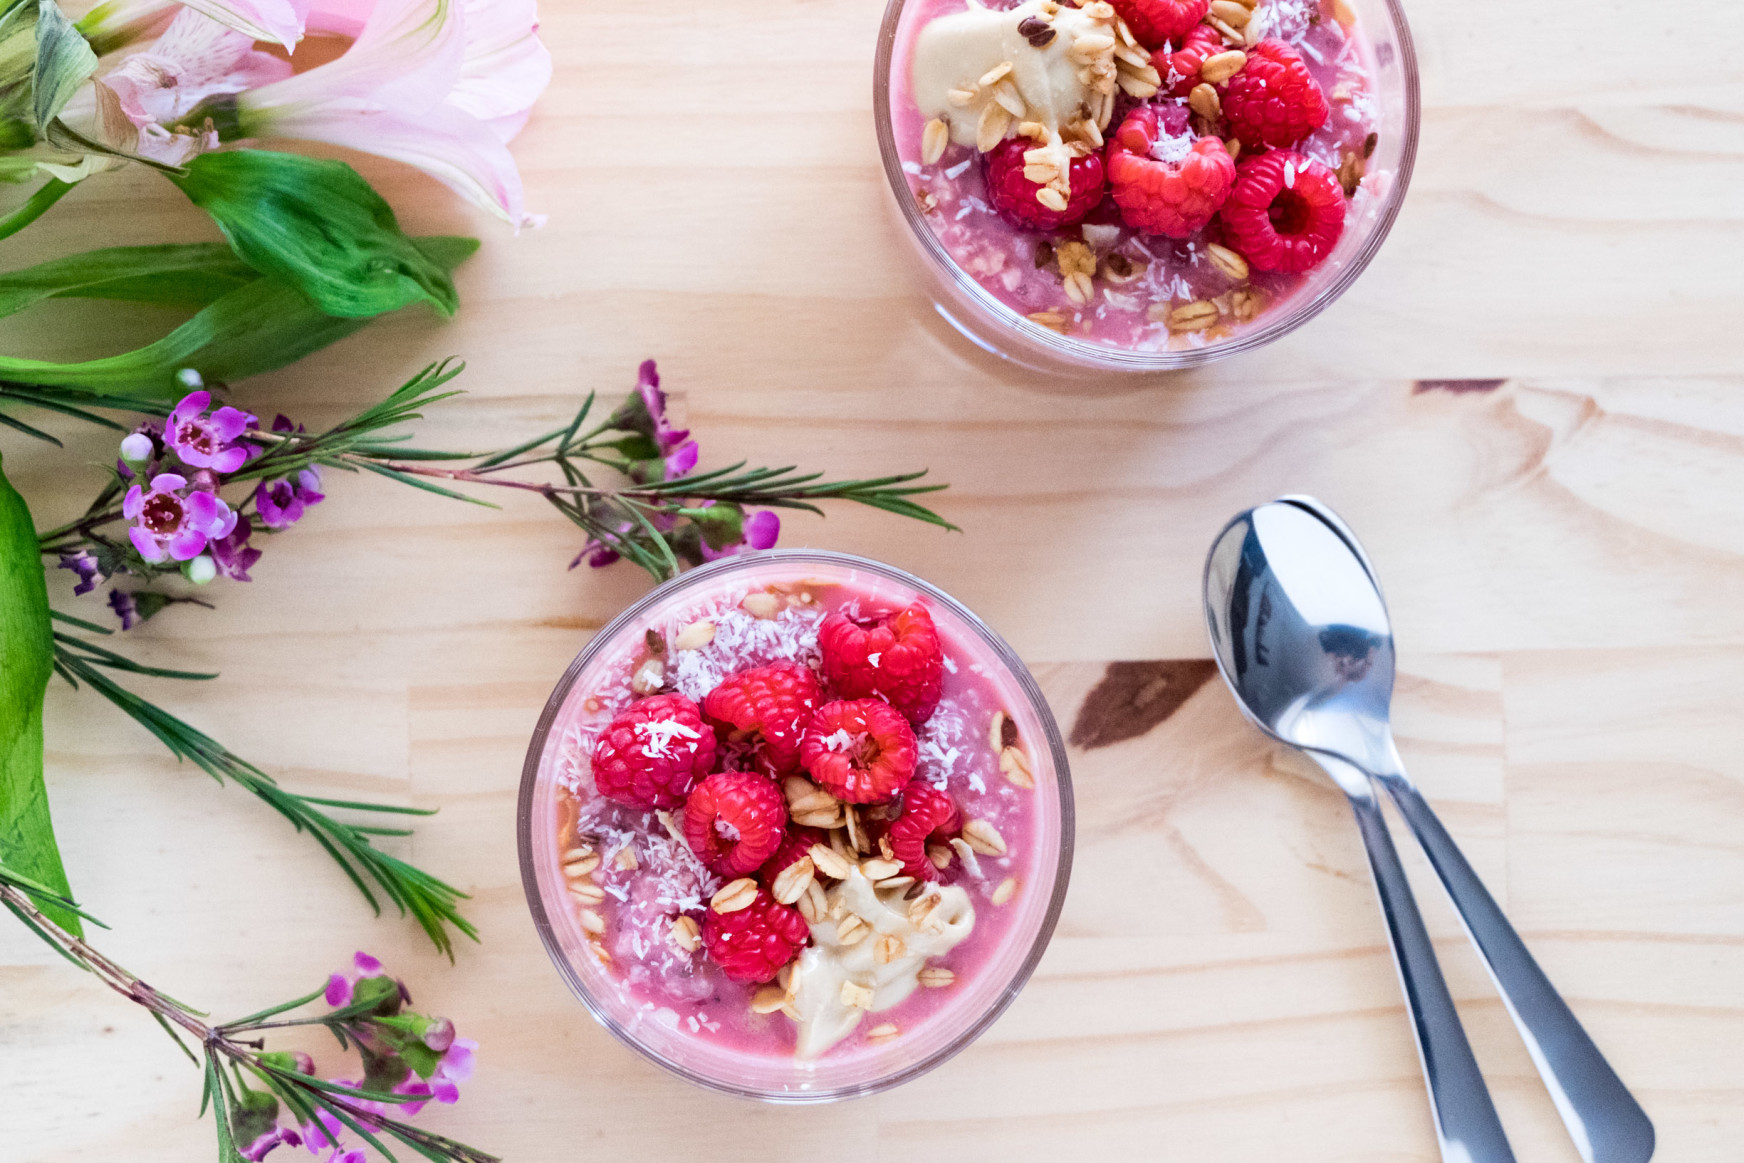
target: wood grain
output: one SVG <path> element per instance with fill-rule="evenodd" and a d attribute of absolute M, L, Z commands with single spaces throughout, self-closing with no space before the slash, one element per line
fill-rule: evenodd
<path fill-rule="evenodd" d="M 1234 510 L 1289 490 L 1319 494 L 1359 529 L 1385 578 L 1401 641 L 1400 748 L 1451 829 L 1658 1124 L 1664 1161 L 1734 1161 L 1744 1134 L 1744 741 L 1736 706 L 1744 685 L 1744 279 L 1744 79 L 1727 47 L 1744 42 L 1744 6 L 1710 5 L 1697 32 L 1613 0 L 1580 11 L 1429 0 L 1411 6 L 1426 82 L 1420 170 L 1393 237 L 1352 293 L 1311 326 L 1252 357 L 1149 383 L 1066 384 L 1014 373 L 970 352 L 931 312 L 885 211 L 869 112 L 874 3 L 780 0 L 758 7 L 596 0 L 544 6 L 558 76 L 516 149 L 546 228 L 513 238 L 416 173 L 360 161 L 415 231 L 472 230 L 488 244 L 460 273 L 464 310 L 447 326 L 411 312 L 240 390 L 250 407 L 328 422 L 435 357 L 465 355 L 469 396 L 434 410 L 422 432 L 434 446 L 505 444 L 568 413 L 585 389 L 625 390 L 640 359 L 656 355 L 711 463 L 800 461 L 850 475 L 929 466 L 954 485 L 939 504 L 961 536 L 844 508 L 789 522 L 785 542 L 861 551 L 920 572 L 979 610 L 1034 666 L 1064 726 L 1113 672 L 1127 708 L 1074 747 L 1080 854 L 1061 930 L 1032 985 L 982 1042 L 920 1084 L 829 1110 L 772 1110 L 698 1094 L 619 1048 L 562 989 L 528 923 L 514 862 L 513 797 L 528 733 L 554 679 L 588 635 L 646 586 L 631 570 L 566 573 L 574 532 L 530 501 L 487 513 L 372 480 L 347 480 L 210 613 L 177 608 L 134 635 L 145 658 L 226 673 L 210 687 L 141 686 L 300 790 L 381 797 L 443 809 L 397 849 L 468 888 L 485 941 L 448 968 L 403 921 L 374 921 L 324 856 L 250 799 L 172 761 L 104 706 L 57 689 L 48 717 L 50 792 L 74 885 L 113 929 L 106 948 L 168 991 L 228 1014 L 307 989 L 360 945 L 387 958 L 426 1003 L 484 1042 L 479 1076 L 458 1108 L 427 1112 L 432 1125 L 520 1160 L 695 1156 L 699 1127 L 731 1124 L 713 1159 L 1088 1158 L 1429 1162 L 1436 1157 L 1421 1080 L 1357 839 L 1330 785 L 1245 729 L 1219 682 L 1149 691 L 1132 676 L 1206 674 L 1197 584 L 1205 545 Z M 44 1163 L 204 1159 L 212 1142 L 193 1114 L 196 1077 L 152 1025 L 14 931 L 0 929 L 0 1156 Z M 1416 860 L 1426 912 L 1521 1159 L 1576 1159 L 1457 921 Z M 6 248 L 6 267 L 102 244 L 214 236 L 158 178 L 124 173 L 82 188 Z M 0 325 L 6 351 L 91 356 L 162 333 L 172 316 L 59 302 Z M 80 506 L 96 477 L 9 437 L 6 467 L 46 525 Z M 79 464 L 111 456 L 107 440 L 59 426 Z"/>

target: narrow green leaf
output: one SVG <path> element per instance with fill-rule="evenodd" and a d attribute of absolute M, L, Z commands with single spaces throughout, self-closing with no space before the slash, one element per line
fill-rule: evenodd
<path fill-rule="evenodd" d="M 458 296 L 446 269 L 429 258 L 401 231 L 391 208 L 357 171 L 343 162 L 272 151 L 244 149 L 203 154 L 186 163 L 185 173 L 169 177 L 193 201 L 212 216 L 239 257 L 258 270 L 299 288 L 327 314 L 347 318 L 371 317 L 425 299 L 446 317 L 458 307 Z"/>
<path fill-rule="evenodd" d="M 49 443 L 57 447 L 65 447 L 60 440 L 48 433 L 4 413 L 0 413 L 0 424 L 13 429 L 33 438 Z"/>
<path fill-rule="evenodd" d="M 0 462 L 0 860 L 64 899 L 72 896 L 54 835 L 43 773 L 43 698 L 54 664 L 54 649 L 44 573 L 29 508 L 6 478 Z M 79 916 L 64 907 L 45 900 L 42 910 L 70 933 L 82 934 Z"/>
<path fill-rule="evenodd" d="M 17 233 L 35 221 L 73 188 L 73 184 L 57 179 L 52 179 L 37 188 L 23 204 L 0 219 L 0 241 Z"/>
<path fill-rule="evenodd" d="M 113 247 L 83 252 L 0 275 L 0 317 L 11 314 L 45 299 L 59 297 L 118 300 L 200 308 L 260 276 L 221 243 Z"/>
<path fill-rule="evenodd" d="M 493 503 L 438 485 L 418 477 L 367 461 L 359 461 L 359 466 L 363 468 L 398 481 L 403 484 L 449 498 L 495 509 L 501 507 Z"/>
<path fill-rule="evenodd" d="M 192 367 L 210 381 L 232 382 L 282 367 L 361 329 L 368 320 L 327 316 L 299 291 L 274 279 L 261 278 L 226 293 L 162 339 L 128 353 L 94 360 L 67 364 L 0 356 L 0 378 L 28 384 L 81 387 L 95 394 L 136 393 L 169 401 L 185 390 L 174 376 L 179 369 Z M 415 240 L 421 249 L 443 268 L 452 268 L 478 248 L 476 239 L 441 236 Z"/>

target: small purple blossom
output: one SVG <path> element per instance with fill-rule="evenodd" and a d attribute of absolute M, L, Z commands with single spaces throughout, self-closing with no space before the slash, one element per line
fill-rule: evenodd
<path fill-rule="evenodd" d="M 102 575 L 97 559 L 87 551 L 82 549 L 75 552 L 61 554 L 58 568 L 72 570 L 78 579 L 74 588 L 75 595 L 83 595 L 95 589 Z"/>
<path fill-rule="evenodd" d="M 324 997 L 330 1007 L 341 1008 L 351 1003 L 356 983 L 363 978 L 381 976 L 384 967 L 378 958 L 358 950 L 354 955 L 352 968 L 343 974 L 335 973 L 330 976 Z"/>
<path fill-rule="evenodd" d="M 211 393 L 202 389 L 190 393 L 178 403 L 166 422 L 165 443 L 185 464 L 193 468 L 209 468 L 221 474 L 233 472 L 247 462 L 249 449 L 234 442 L 250 425 L 258 422 L 255 416 L 230 406 L 223 406 L 208 415 Z"/>
<path fill-rule="evenodd" d="M 130 540 L 147 562 L 158 563 L 168 559 L 187 561 L 201 554 L 210 538 L 227 536 L 235 526 L 236 516 L 224 501 L 211 492 L 197 490 L 184 494 L 189 482 L 177 473 L 160 473 L 152 479 L 149 492 L 136 483 L 130 488 L 123 501 L 123 516 L 136 523 L 129 529 Z"/>
<path fill-rule="evenodd" d="M 255 495 L 256 509 L 264 525 L 274 530 L 286 528 L 301 519 L 307 507 L 325 499 L 320 490 L 320 475 L 317 467 L 311 466 L 298 472 L 294 478 L 285 478 L 262 483 Z"/>
<path fill-rule="evenodd" d="M 741 540 L 717 549 L 711 547 L 705 537 L 699 541 L 699 550 L 705 559 L 711 561 L 738 554 L 746 550 L 759 550 L 772 548 L 778 540 L 780 529 L 780 520 L 778 514 L 772 510 L 760 510 L 746 514 L 743 520 Z"/>
<path fill-rule="evenodd" d="M 262 551 L 249 545 L 252 528 L 249 518 L 239 514 L 235 527 L 226 536 L 210 540 L 208 547 L 219 575 L 233 580 L 245 582 L 251 581 L 248 570 L 260 559 Z"/>
<path fill-rule="evenodd" d="M 455 1038 L 439 1062 L 430 1080 L 430 1085 L 435 1098 L 440 1103 L 451 1104 L 457 1101 L 459 1096 L 458 1086 L 472 1077 L 478 1043 L 471 1039 Z"/>
<path fill-rule="evenodd" d="M 130 630 L 138 620 L 136 603 L 131 593 L 117 589 L 111 589 L 107 603 L 122 623 L 123 630 Z"/>
<path fill-rule="evenodd" d="M 280 1145 L 298 1146 L 303 1142 L 297 1131 L 284 1127 L 276 1127 L 259 1136 L 242 1151 L 242 1157 L 250 1163 L 260 1163 L 268 1153 Z"/>
<path fill-rule="evenodd" d="M 317 1121 L 303 1124 L 301 1128 L 301 1141 L 311 1154 L 318 1154 L 324 1149 L 331 1147 L 336 1153 L 340 1148 L 338 1139 L 344 1127 L 337 1118 L 323 1108 L 317 1107 L 314 1112 Z M 349 1085 L 342 1082 L 338 1085 Z"/>
<path fill-rule="evenodd" d="M 131 464 L 143 464 L 150 461 L 155 454 L 155 443 L 150 434 L 143 431 L 136 431 L 123 438 L 120 445 L 120 457 L 123 462 Z"/>
<path fill-rule="evenodd" d="M 689 435 L 689 430 L 678 430 L 672 427 L 666 415 L 666 395 L 660 388 L 660 381 L 655 360 L 644 360 L 639 369 L 637 392 L 652 424 L 651 435 L 663 454 L 667 454 L 685 444 Z"/>

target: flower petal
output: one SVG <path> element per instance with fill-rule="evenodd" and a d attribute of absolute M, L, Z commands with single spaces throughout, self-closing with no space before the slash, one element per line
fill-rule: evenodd
<path fill-rule="evenodd" d="M 488 126 L 453 106 L 442 105 L 415 117 L 387 111 L 330 108 L 273 117 L 273 132 L 281 136 L 321 141 L 400 161 L 425 171 L 478 205 L 518 227 L 531 223 L 531 217 L 525 213 L 521 180 L 510 153 Z"/>
<path fill-rule="evenodd" d="M 227 474 L 235 471 L 245 463 L 248 457 L 247 448 L 236 444 L 213 457 L 210 467 L 215 471 L 221 474 Z"/>
<path fill-rule="evenodd" d="M 258 423 L 258 418 L 251 414 L 227 405 L 214 412 L 211 418 L 212 427 L 221 441 L 227 442 L 235 440 L 252 424 Z"/>
<path fill-rule="evenodd" d="M 183 476 L 173 473 L 161 473 L 153 478 L 151 484 L 152 493 L 172 492 L 185 488 L 188 482 Z"/>
<path fill-rule="evenodd" d="M 124 518 L 131 520 L 136 519 L 142 510 L 144 493 L 140 485 L 135 484 L 128 491 L 124 499 L 122 509 Z"/>
<path fill-rule="evenodd" d="M 188 394 L 179 401 L 173 410 L 170 418 L 172 422 L 196 416 L 206 411 L 211 399 L 210 393 L 203 389 Z"/>
<path fill-rule="evenodd" d="M 776 544 L 780 531 L 780 518 L 774 510 L 761 510 L 752 513 L 746 517 L 743 528 L 745 541 L 753 549 L 770 549 Z"/>
<path fill-rule="evenodd" d="M 241 110 L 246 129 L 250 134 L 285 133 L 278 125 L 279 116 L 292 116 L 335 103 L 354 103 L 358 108 L 383 108 L 416 115 L 442 103 L 460 77 L 466 47 L 459 0 L 377 0 L 352 45 L 336 60 L 250 92 L 241 99 Z M 311 22 L 323 28 L 334 10 L 342 20 L 356 14 L 352 7 L 320 0 Z"/>
<path fill-rule="evenodd" d="M 493 128 L 504 142 L 518 131 L 526 113 L 548 86 L 552 73 L 551 55 L 538 37 L 537 0 L 464 0 L 464 61 L 460 77 L 448 99 L 454 105 L 482 121 L 504 123 Z"/>
<path fill-rule="evenodd" d="M 353 992 L 351 982 L 341 974 L 331 974 L 323 998 L 330 1007 L 339 1008 L 349 1004 Z"/>
<path fill-rule="evenodd" d="M 308 0 L 180 0 L 183 5 L 247 36 L 251 39 L 281 44 L 288 50 L 293 50 L 303 34 Z"/>
<path fill-rule="evenodd" d="M 129 528 L 129 536 L 135 548 L 146 561 L 154 563 L 162 561 L 164 557 L 164 551 L 156 539 L 144 529 L 136 525 Z"/>
<path fill-rule="evenodd" d="M 187 561 L 199 555 L 204 549 L 208 539 L 205 533 L 187 527 L 170 537 L 167 542 L 170 557 L 178 561 Z"/>

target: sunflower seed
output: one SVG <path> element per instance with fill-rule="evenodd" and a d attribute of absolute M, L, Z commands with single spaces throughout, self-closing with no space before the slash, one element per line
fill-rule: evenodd
<path fill-rule="evenodd" d="M 695 952 L 700 946 L 701 942 L 699 925 L 691 916 L 678 916 L 672 921 L 669 934 L 673 943 L 685 952 Z"/>
<path fill-rule="evenodd" d="M 708 645 L 713 641 L 716 630 L 714 622 L 704 619 L 690 624 L 681 629 L 674 639 L 674 647 L 680 651 L 689 651 L 698 650 Z"/>
<path fill-rule="evenodd" d="M 1208 119 L 1215 119 L 1221 114 L 1221 103 L 1216 89 L 1210 84 L 1200 83 L 1189 92 L 1188 104 L 1194 112 Z"/>
<path fill-rule="evenodd" d="M 1018 886 L 1016 878 L 1006 878 L 995 889 L 990 897 L 991 903 L 996 907 L 1004 905 L 1010 901 L 1014 895 Z"/>
<path fill-rule="evenodd" d="M 1013 71 L 1014 67 L 1011 61 L 1005 61 L 991 69 L 979 79 L 978 85 L 983 88 L 995 85 Z"/>
<path fill-rule="evenodd" d="M 1219 53 L 1206 59 L 1200 67 L 1200 76 L 1202 81 L 1217 84 L 1223 83 L 1240 71 L 1246 65 L 1247 53 L 1238 50 Z"/>

